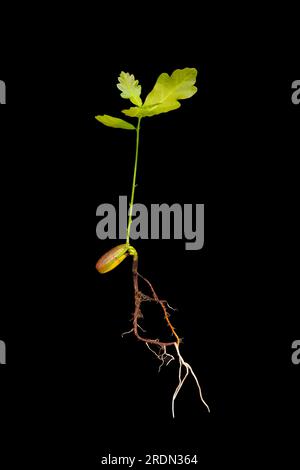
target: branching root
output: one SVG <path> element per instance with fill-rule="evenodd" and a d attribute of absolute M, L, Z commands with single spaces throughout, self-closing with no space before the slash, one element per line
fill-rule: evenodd
<path fill-rule="evenodd" d="M 132 270 L 133 274 L 133 278 L 135 305 L 135 309 L 133 315 L 133 329 L 123 333 L 122 337 L 127 334 L 132 333 L 137 337 L 137 339 L 145 343 L 147 347 L 160 361 L 159 372 L 163 365 L 169 365 L 176 358 L 166 350 L 174 346 L 179 365 L 178 374 L 178 384 L 174 392 L 172 399 L 172 416 L 175 417 L 175 400 L 189 374 L 191 374 L 198 388 L 200 399 L 210 413 L 209 405 L 205 402 L 199 382 L 191 366 L 183 358 L 180 351 L 180 344 L 182 340 L 177 334 L 170 320 L 170 314 L 167 309 L 176 310 L 170 306 L 166 300 L 159 299 L 151 283 L 145 278 L 139 274 L 137 270 L 138 264 L 138 257 L 135 251 L 133 258 L 133 266 Z M 157 339 L 147 338 L 140 335 L 139 330 L 141 330 L 144 334 L 145 332 L 138 323 L 139 319 L 143 318 L 141 307 L 141 302 L 154 302 L 160 305 L 167 323 L 175 340 L 170 342 L 164 342 Z M 146 295 L 140 291 L 138 281 L 140 277 L 147 285 L 150 289 L 152 296 Z"/>

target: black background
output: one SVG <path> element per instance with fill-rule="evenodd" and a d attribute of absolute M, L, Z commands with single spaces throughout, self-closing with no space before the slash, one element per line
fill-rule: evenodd
<path fill-rule="evenodd" d="M 1 338 L 7 343 L 7 365 L 1 367 L 1 382 L 3 423 L 2 458 L 7 457 L 11 467 L 16 461 L 34 465 L 63 464 L 68 468 L 77 463 L 86 468 L 97 468 L 101 455 L 135 455 L 141 458 L 147 453 L 197 454 L 203 469 L 226 464 L 239 468 L 247 463 L 296 462 L 296 428 L 299 417 L 299 370 L 291 362 L 291 342 L 297 338 L 296 276 L 293 271 L 297 257 L 297 157 L 300 110 L 291 103 L 291 82 L 299 77 L 293 61 L 271 56 L 258 48 L 240 51 L 210 50 L 204 45 L 170 54 L 167 43 L 164 49 L 142 49 L 144 54 L 96 50 L 86 56 L 83 49 L 78 57 L 66 55 L 54 68 L 44 60 L 28 64 L 19 63 L 20 74 L 0 75 L 7 82 L 7 105 L 1 108 L 2 165 L 3 259 L 8 260 L 4 278 L 3 309 L 1 316 Z M 130 327 L 133 299 L 130 260 L 126 260 L 118 269 L 101 277 L 94 267 L 99 256 L 116 244 L 112 241 L 99 241 L 95 235 L 95 207 L 104 202 L 117 203 L 119 195 L 130 195 L 135 136 L 130 132 L 103 127 L 93 118 L 97 114 L 117 115 L 126 105 L 115 85 L 121 69 L 135 74 L 142 85 L 144 98 L 160 73 L 187 66 L 198 68 L 198 93 L 175 111 L 143 120 L 136 198 L 140 203 L 205 203 L 205 245 L 201 251 L 185 251 L 184 241 L 140 240 L 133 243 L 140 255 L 140 272 L 152 281 L 160 296 L 179 309 L 172 318 L 184 340 L 183 355 L 193 365 L 211 409 L 210 416 L 199 400 L 191 379 L 176 398 L 176 420 L 171 417 L 171 399 L 178 375 L 174 362 L 158 374 L 158 361 L 132 336 L 120 337 Z M 145 325 L 157 319 L 158 311 L 146 308 Z"/>

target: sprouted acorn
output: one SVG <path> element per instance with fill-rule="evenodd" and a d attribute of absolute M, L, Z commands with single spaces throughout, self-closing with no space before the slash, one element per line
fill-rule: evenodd
<path fill-rule="evenodd" d="M 137 252 L 132 246 L 127 243 L 116 246 L 104 254 L 98 261 L 96 265 L 97 271 L 102 274 L 106 273 L 112 270 L 120 264 L 128 255 L 137 256 Z"/>
<path fill-rule="evenodd" d="M 130 234 L 135 191 L 139 146 L 140 125 L 142 119 L 177 109 L 181 106 L 180 100 L 192 97 L 197 91 L 195 84 L 197 73 L 196 68 L 176 69 L 170 76 L 166 73 L 162 73 L 158 78 L 154 87 L 143 102 L 141 98 L 141 86 L 132 74 L 121 72 L 117 86 L 121 91 L 121 98 L 129 99 L 134 106 L 122 111 L 126 116 L 138 118 L 136 126 L 125 120 L 105 114 L 96 116 L 97 120 L 106 126 L 136 131 L 136 145 L 131 197 L 128 218 L 126 242 L 111 249 L 100 258 L 96 265 L 97 271 L 102 274 L 111 271 L 121 263 L 128 255 L 133 256 L 132 273 L 133 277 L 134 299 L 133 326 L 131 330 L 125 333 L 133 333 L 137 339 L 145 343 L 148 348 L 161 362 L 160 366 L 169 364 L 177 355 L 179 366 L 179 381 L 172 398 L 172 414 L 175 418 L 174 402 L 188 375 L 191 374 L 198 388 L 201 401 L 209 412 L 209 408 L 204 400 L 199 382 L 190 364 L 183 360 L 180 349 L 181 340 L 171 322 L 169 309 L 172 309 L 166 301 L 159 298 L 150 282 L 138 273 L 138 253 L 130 244 Z M 157 338 L 148 338 L 139 331 L 145 332 L 138 322 L 143 318 L 142 305 L 144 301 L 152 302 L 160 307 L 172 336 L 169 341 L 162 341 Z M 139 287 L 139 278 L 147 285 L 150 295 L 143 294 Z M 176 355 L 170 354 L 170 348 L 174 348 Z"/>
<path fill-rule="evenodd" d="M 128 251 L 129 245 L 127 244 L 122 244 L 113 248 L 104 254 L 98 261 L 96 265 L 97 271 L 102 274 L 106 273 L 112 270 L 116 267 L 129 255 Z"/>

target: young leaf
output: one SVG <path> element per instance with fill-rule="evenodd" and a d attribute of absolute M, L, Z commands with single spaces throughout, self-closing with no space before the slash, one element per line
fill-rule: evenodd
<path fill-rule="evenodd" d="M 107 115 L 103 115 L 101 116 L 99 115 L 94 117 L 100 122 L 107 126 L 116 128 L 120 128 L 130 130 L 135 130 L 135 126 L 128 122 L 122 119 L 114 117 Z"/>
<path fill-rule="evenodd" d="M 119 83 L 117 84 L 117 88 L 122 91 L 121 96 L 122 97 L 126 99 L 130 99 L 131 102 L 139 107 L 142 106 L 142 101 L 140 97 L 141 91 L 141 85 L 138 85 L 139 81 L 135 79 L 134 75 L 131 75 L 122 71 L 118 79 Z"/>
<path fill-rule="evenodd" d="M 180 103 L 177 101 L 173 101 L 175 102 L 167 102 L 151 106 L 133 107 L 130 108 L 122 111 L 125 115 L 132 117 L 149 117 L 154 115 L 159 114 L 173 110 L 174 110 L 180 107 Z"/>
<path fill-rule="evenodd" d="M 186 68 L 184 69 L 176 69 L 170 77 L 167 73 L 162 73 L 158 78 L 153 90 L 149 93 L 142 107 L 132 107 L 129 109 L 121 111 L 125 114 L 132 117 L 140 117 L 151 116 L 177 109 L 181 106 L 180 102 L 177 100 L 186 99 L 194 95 L 198 91 L 194 84 L 196 80 L 197 72 L 196 68 Z"/>

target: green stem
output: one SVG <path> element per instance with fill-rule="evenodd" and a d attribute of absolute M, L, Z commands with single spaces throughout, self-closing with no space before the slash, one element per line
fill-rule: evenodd
<path fill-rule="evenodd" d="M 136 143 L 135 160 L 133 178 L 131 196 L 130 204 L 129 208 L 129 212 L 127 228 L 127 232 L 126 243 L 129 244 L 130 235 L 130 231 L 132 222 L 132 212 L 133 208 L 135 191 L 136 183 L 137 165 L 138 161 L 139 141 L 140 126 L 141 118 L 140 116 L 138 119 L 138 124 L 136 130 Z"/>

